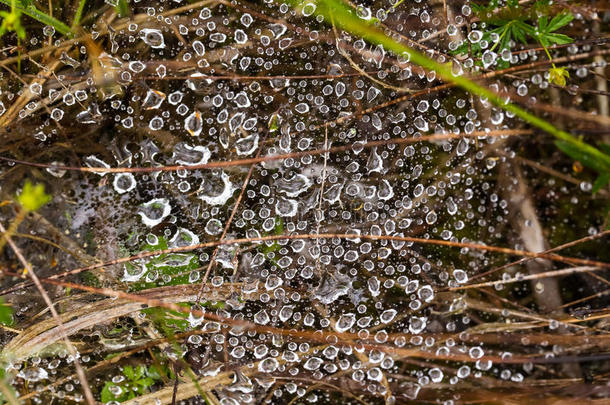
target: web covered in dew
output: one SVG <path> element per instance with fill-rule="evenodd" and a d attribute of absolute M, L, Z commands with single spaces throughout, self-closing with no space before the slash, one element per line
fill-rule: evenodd
<path fill-rule="evenodd" d="M 0 98 L 0 120 L 25 93 L 29 102 L 13 113 L 19 124 L 11 132 L 29 131 L 29 144 L 19 144 L 20 159 L 53 165 L 39 170 L 16 165 L 5 170 L 37 170 L 40 179 L 48 183 L 56 198 L 40 213 L 75 243 L 79 258 L 41 270 L 44 278 L 90 264 L 92 268 L 61 280 L 120 291 L 182 308 L 157 307 L 90 293 L 65 308 L 65 323 L 98 398 L 105 403 L 172 403 L 177 380 L 176 400 L 226 404 L 363 402 L 395 404 L 422 401 L 458 402 L 471 391 L 516 387 L 535 376 L 558 373 L 536 362 L 563 354 L 562 334 L 574 327 L 554 319 L 560 315 L 539 314 L 515 300 L 528 294 L 529 283 L 513 291 L 513 283 L 528 273 L 524 264 L 482 278 L 477 276 L 525 256 L 518 251 L 530 249 L 511 236 L 510 189 L 516 176 L 509 167 L 522 126 L 510 115 L 483 99 L 439 81 L 435 73 L 340 29 L 316 13 L 315 1 L 294 9 L 289 3 L 204 1 L 196 3 L 133 1 L 130 19 L 99 20 L 68 46 L 57 39 L 57 59 L 44 62 L 38 78 L 20 90 L 3 89 Z M 442 63 L 451 63 L 455 74 L 484 73 L 500 61 L 513 67 L 537 59 L 536 55 L 487 52 L 478 60 L 454 53 L 458 46 L 485 41 L 467 3 L 410 1 L 395 7 L 383 2 L 355 7 L 362 21 L 375 21 L 388 34 Z M 79 383 L 52 318 L 29 334 L 7 339 L 3 359 L 16 387 L 27 384 L 36 401 L 84 401 Z M 522 80 L 489 80 L 493 91 L 525 97 L 549 86 L 538 72 Z M 563 201 L 590 190 L 592 184 L 585 182 L 560 192 Z M 476 292 L 459 286 L 503 279 Z M 536 335 L 532 342 L 519 334 L 527 330 Z M 112 356 L 131 351 L 130 355 L 113 363 Z M 24 315 L 36 307 L 31 303 L 20 310 Z M 47 28 L 41 42 L 54 36 Z"/>

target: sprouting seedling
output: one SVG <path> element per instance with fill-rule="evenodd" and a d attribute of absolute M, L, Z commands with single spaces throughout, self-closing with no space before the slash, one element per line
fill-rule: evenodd
<path fill-rule="evenodd" d="M 561 86 L 565 86 L 569 73 L 566 68 L 555 65 L 548 49 L 551 45 L 562 45 L 572 43 L 574 39 L 566 35 L 557 33 L 557 31 L 571 22 L 574 18 L 572 13 L 565 11 L 556 15 L 549 21 L 549 15 L 538 16 L 538 13 L 544 13 L 542 2 L 538 2 L 533 8 L 539 10 L 534 14 L 523 12 L 518 1 L 509 1 L 504 9 L 500 8 L 498 0 L 491 0 L 487 6 L 473 4 L 472 8 L 484 21 L 494 28 L 484 32 L 479 40 L 473 44 L 464 43 L 452 53 L 459 54 L 468 53 L 469 47 L 476 54 L 482 53 L 481 43 L 486 42 L 491 43 L 490 52 L 496 51 L 500 52 L 506 49 L 510 49 L 511 41 L 519 42 L 526 45 L 529 39 L 537 42 L 542 46 L 552 64 L 549 70 L 549 82 Z M 532 20 L 537 20 L 537 26 L 532 25 Z"/>
<path fill-rule="evenodd" d="M 36 211 L 51 200 L 51 196 L 45 193 L 43 184 L 39 184 L 33 185 L 29 180 L 25 183 L 21 193 L 17 196 L 17 200 L 20 204 L 26 211 L 31 212 Z"/>
<path fill-rule="evenodd" d="M 11 12 L 4 11 L 0 11 L 0 17 L 2 17 L 2 23 L 0 26 L 0 37 L 2 37 L 5 33 L 10 32 L 15 32 L 19 39 L 25 39 L 26 35 L 25 30 L 21 24 L 21 12 L 16 6 L 16 0 L 12 0 L 11 5 Z"/>
<path fill-rule="evenodd" d="M 565 67 L 557 67 L 553 62 L 553 60 L 548 50 L 548 47 L 554 44 L 561 45 L 573 42 L 573 39 L 567 35 L 555 33 L 555 31 L 563 27 L 573 20 L 574 16 L 570 12 L 565 12 L 557 15 L 549 21 L 548 17 L 544 16 L 539 19 L 536 34 L 537 39 L 544 49 L 552 65 L 551 69 L 549 71 L 549 82 L 556 84 L 562 87 L 566 85 L 566 78 L 569 78 L 569 73 Z"/>
<path fill-rule="evenodd" d="M 5 234 L 0 239 L 0 251 L 2 250 L 8 238 L 15 233 L 18 227 L 28 213 L 36 211 L 51 200 L 51 196 L 45 193 L 43 184 L 39 184 L 33 185 L 28 179 L 24 185 L 22 191 L 16 196 L 16 200 L 23 208 L 14 219 L 11 223 Z"/>
<path fill-rule="evenodd" d="M 140 366 L 134 367 L 130 366 L 126 366 L 122 369 L 124 377 L 121 382 L 110 381 L 106 382 L 101 392 L 101 400 L 105 403 L 112 401 L 122 402 L 148 392 L 149 388 L 156 382 L 154 381 L 161 378 L 159 374 L 156 370 L 149 370 L 144 366 Z"/>

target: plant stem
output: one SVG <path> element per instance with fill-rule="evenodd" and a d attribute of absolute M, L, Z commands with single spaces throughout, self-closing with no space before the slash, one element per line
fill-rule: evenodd
<path fill-rule="evenodd" d="M 494 44 L 490 50 L 490 52 L 494 52 L 492 51 L 499 45 L 502 40 L 502 39 L 507 33 L 510 27 L 513 23 L 515 21 L 511 21 L 505 26 L 502 33 L 498 39 Z"/>
<path fill-rule="evenodd" d="M 15 1 L 15 8 L 19 10 L 23 13 L 33 18 L 43 24 L 47 25 L 52 26 L 59 32 L 64 35 L 72 36 L 72 32 L 69 26 L 45 13 L 40 11 L 33 5 L 25 7 L 20 1 Z M 12 0 L 0 0 L 0 3 L 10 6 L 12 5 Z"/>
<path fill-rule="evenodd" d="M 404 2 L 404 0 L 399 0 L 397 3 L 392 6 L 392 9 L 396 9 L 400 4 Z"/>
<path fill-rule="evenodd" d="M 549 60 L 550 61 L 553 68 L 557 68 L 556 67 L 550 54 L 550 53 L 545 45 L 540 41 L 539 42 L 540 44 L 543 48 Z"/>

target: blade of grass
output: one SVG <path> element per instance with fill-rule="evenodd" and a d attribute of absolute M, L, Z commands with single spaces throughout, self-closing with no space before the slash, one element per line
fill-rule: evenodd
<path fill-rule="evenodd" d="M 84 9 L 86 2 L 86 0 L 80 0 L 78 6 L 77 11 L 76 11 L 72 25 L 72 29 L 73 28 L 79 25 Z"/>
<path fill-rule="evenodd" d="M 433 71 L 443 80 L 453 83 L 469 92 L 487 100 L 522 119 L 532 125 L 571 145 L 582 153 L 599 162 L 610 171 L 610 156 L 602 152 L 596 148 L 559 129 L 547 121 L 532 114 L 518 106 L 507 101 L 492 91 L 472 81 L 464 76 L 454 75 L 450 65 L 437 62 L 427 57 L 423 54 L 389 37 L 371 22 L 359 18 L 352 9 L 341 0 L 319 0 L 306 3 L 300 0 L 292 0 L 288 2 L 297 8 L 302 8 L 307 4 L 314 3 L 316 7 L 314 14 L 329 20 L 333 19 L 339 27 L 351 34 L 358 36 L 373 44 L 381 45 L 387 50 L 399 55 L 408 55 L 410 61 L 428 70 Z"/>
<path fill-rule="evenodd" d="M 57 32 L 59 32 L 64 35 L 72 36 L 72 32 L 70 28 L 66 24 L 37 9 L 34 5 L 25 6 L 18 0 L 15 4 L 15 8 L 21 11 L 22 13 L 27 15 L 45 25 L 53 26 Z M 11 0 L 0 0 L 0 2 L 10 7 L 12 4 Z"/>
<path fill-rule="evenodd" d="M 13 405 L 20 405 L 21 403 L 17 397 L 12 386 L 5 381 L 4 378 L 0 378 L 0 391 L 4 397 L 4 399 L 8 404 Z"/>
<path fill-rule="evenodd" d="M 117 6 L 115 6 L 115 9 L 120 18 L 128 17 L 130 14 L 130 8 L 128 3 L 127 0 L 119 0 Z"/>

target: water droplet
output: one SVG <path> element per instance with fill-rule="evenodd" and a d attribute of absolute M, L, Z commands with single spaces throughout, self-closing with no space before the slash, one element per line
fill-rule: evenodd
<path fill-rule="evenodd" d="M 336 328 L 337 332 L 342 333 L 348 331 L 354 324 L 356 320 L 355 314 L 351 313 L 345 313 L 347 314 L 342 314 L 337 321 L 335 325 L 335 330 Z"/>
<path fill-rule="evenodd" d="M 166 98 L 165 93 L 155 90 L 149 89 L 145 97 L 141 107 L 146 110 L 154 109 L 158 109 Z"/>
<path fill-rule="evenodd" d="M 157 29 L 142 29 L 140 32 L 140 38 L 148 45 L 152 48 L 159 49 L 165 48 L 165 44 L 163 35 L 161 31 Z"/>
<path fill-rule="evenodd" d="M 303 6 L 302 10 L 302 14 L 307 17 L 312 15 L 315 11 L 316 9 L 316 5 L 313 3 L 307 3 Z"/>
<path fill-rule="evenodd" d="M 157 198 L 150 201 L 142 205 L 138 213 L 141 217 L 142 221 L 145 225 L 149 227 L 153 227 L 157 225 L 162 222 L 164 218 L 168 216 L 171 210 L 171 207 L 168 200 L 164 198 Z"/>
<path fill-rule="evenodd" d="M 384 323 L 388 323 L 392 321 L 396 315 L 397 313 L 397 311 L 393 309 L 388 309 L 390 310 L 385 310 L 380 316 L 380 320 Z"/>
<path fill-rule="evenodd" d="M 40 367 L 28 367 L 18 372 L 18 377 L 22 378 L 30 382 L 37 382 L 48 378 L 48 372 L 44 369 Z"/>
<path fill-rule="evenodd" d="M 427 121 L 421 116 L 419 116 L 414 120 L 414 124 L 417 129 L 421 131 L 426 132 L 430 129 L 429 128 Z"/>
<path fill-rule="evenodd" d="M 213 218 L 214 219 L 211 219 L 206 223 L 205 230 L 209 235 L 216 235 L 220 234 L 223 230 L 223 227 L 221 222 L 217 219 Z"/>
<path fill-rule="evenodd" d="M 201 115 L 198 111 L 195 111 L 185 119 L 184 123 L 184 127 L 191 136 L 199 136 L 203 128 L 203 121 Z"/>
<path fill-rule="evenodd" d="M 313 371 L 318 369 L 323 364 L 323 360 L 317 357 L 312 357 L 307 360 L 303 366 L 306 370 Z"/>
<path fill-rule="evenodd" d="M 279 362 L 274 358 L 266 358 L 259 363 L 258 367 L 258 371 L 260 372 L 267 373 L 271 373 L 275 371 L 278 367 L 279 366 Z"/>
<path fill-rule="evenodd" d="M 121 173 L 114 176 L 113 187 L 117 193 L 122 194 L 126 193 L 132 190 L 136 187 L 136 181 L 134 176 L 130 173 Z"/>

